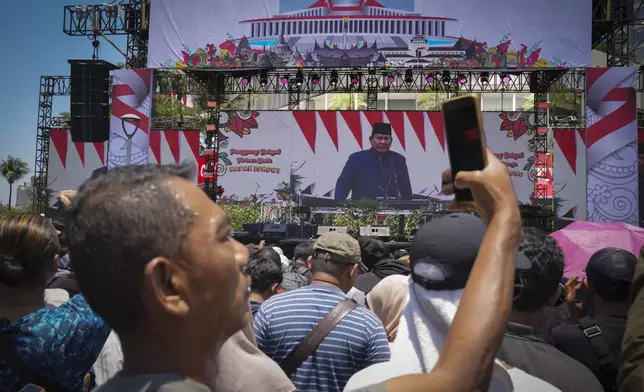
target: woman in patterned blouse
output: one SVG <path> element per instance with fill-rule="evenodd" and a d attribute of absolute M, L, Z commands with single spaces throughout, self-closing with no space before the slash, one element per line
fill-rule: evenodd
<path fill-rule="evenodd" d="M 19 391 L 25 384 L 33 383 L 52 391 L 82 392 L 85 387 L 85 377 L 99 354 L 109 334 L 110 330 L 103 320 L 93 312 L 82 295 L 77 295 L 58 308 L 46 306 L 44 300 L 45 285 L 53 276 L 56 271 L 60 247 L 57 234 L 51 220 L 35 215 L 20 215 L 0 221 L 0 391 Z"/>

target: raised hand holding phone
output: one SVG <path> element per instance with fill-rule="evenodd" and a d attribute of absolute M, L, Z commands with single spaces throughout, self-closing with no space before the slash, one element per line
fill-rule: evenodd
<path fill-rule="evenodd" d="M 463 95 L 442 103 L 448 153 L 452 173 L 455 177 L 460 171 L 470 171 L 483 170 L 487 164 L 487 158 L 485 153 L 484 132 L 479 102 L 477 97 L 472 95 Z M 474 199 L 470 190 L 456 188 L 455 193 L 455 198 L 462 208 L 467 208 Z"/>

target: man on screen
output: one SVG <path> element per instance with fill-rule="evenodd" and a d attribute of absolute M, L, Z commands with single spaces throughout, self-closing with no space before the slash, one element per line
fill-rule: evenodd
<path fill-rule="evenodd" d="M 372 147 L 368 150 L 356 152 L 350 155 L 337 181 L 335 191 L 335 200 L 341 201 L 346 200 L 350 192 L 352 200 L 385 198 L 403 200 L 411 200 L 413 196 L 405 157 L 398 153 L 390 151 L 392 140 L 391 125 L 384 123 L 375 123 L 369 140 Z"/>

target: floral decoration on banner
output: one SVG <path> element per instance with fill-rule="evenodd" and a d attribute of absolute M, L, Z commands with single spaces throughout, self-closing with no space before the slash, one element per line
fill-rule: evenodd
<path fill-rule="evenodd" d="M 327 51 L 347 51 L 339 45 L 328 40 L 320 44 L 316 43 L 313 49 L 307 52 L 300 52 L 297 46 L 291 44 L 289 40 L 283 36 L 274 44 L 264 45 L 260 48 L 252 45 L 246 36 L 239 38 L 227 34 L 226 39 L 219 44 L 207 43 L 205 47 L 193 49 L 183 45 L 180 55 L 181 60 L 167 60 L 163 65 L 168 68 L 229 68 L 252 67 L 292 67 L 303 66 L 312 67 L 325 66 L 320 57 Z M 489 47 L 487 42 L 480 42 L 462 37 L 455 40 L 452 47 L 458 55 L 440 56 L 434 66 L 450 68 L 563 68 L 571 66 L 557 57 L 550 59 L 542 57 L 541 40 L 529 47 L 523 44 L 518 49 L 514 46 L 509 34 L 505 34 L 497 45 Z M 385 66 L 406 67 L 410 63 L 389 58 L 374 45 L 370 46 L 362 41 L 350 49 L 374 57 L 371 66 Z M 413 55 L 413 48 L 408 47 L 408 51 Z"/>
<path fill-rule="evenodd" d="M 508 137 L 512 137 L 515 141 L 525 134 L 530 135 L 533 133 L 533 130 L 529 128 L 528 120 L 529 121 L 530 112 L 503 112 L 498 115 L 503 120 L 500 126 L 500 131 L 505 131 Z"/>
<path fill-rule="evenodd" d="M 223 126 L 225 132 L 231 132 L 237 135 L 241 138 L 245 135 L 250 135 L 252 129 L 258 129 L 258 123 L 257 118 L 261 114 L 257 111 L 233 111 L 228 113 L 228 121 Z"/>

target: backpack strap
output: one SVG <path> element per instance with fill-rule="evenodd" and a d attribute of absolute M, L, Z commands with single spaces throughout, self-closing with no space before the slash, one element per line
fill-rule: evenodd
<path fill-rule="evenodd" d="M 24 361 L 17 351 L 9 333 L 2 333 L 0 336 L 0 355 L 8 366 L 10 368 L 17 374 L 19 379 L 27 384 L 23 388 L 24 391 L 39 391 L 56 392 L 57 390 L 46 380 L 41 376 L 33 371 Z"/>
<path fill-rule="evenodd" d="M 357 303 L 351 299 L 346 299 L 338 304 L 328 313 L 324 317 L 313 329 L 310 333 L 303 338 L 288 354 L 281 362 L 280 366 L 287 376 L 291 377 L 306 359 L 314 352 L 324 339 L 337 325 L 344 318 L 353 310 L 358 307 Z"/>
<path fill-rule="evenodd" d="M 616 362 L 609 349 L 605 339 L 601 330 L 590 317 L 584 317 L 579 320 L 579 323 L 583 333 L 590 343 L 600 364 L 602 371 L 614 371 L 617 369 Z"/>

